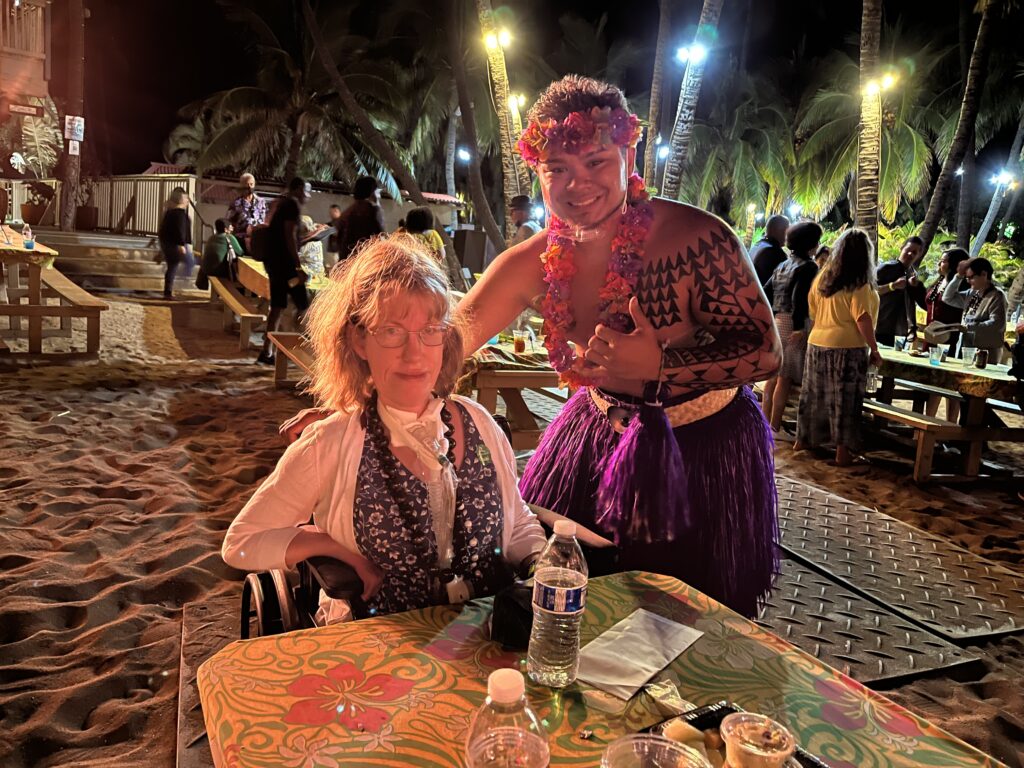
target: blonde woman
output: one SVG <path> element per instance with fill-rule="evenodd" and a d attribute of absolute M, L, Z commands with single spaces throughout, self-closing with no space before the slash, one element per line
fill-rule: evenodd
<path fill-rule="evenodd" d="M 228 565 L 251 571 L 286 568 L 314 556 L 331 556 L 352 565 L 362 580 L 368 611 L 386 613 L 456 602 L 495 592 L 510 581 L 513 569 L 529 567 L 545 543 L 542 527 L 518 494 L 513 451 L 490 415 L 475 402 L 451 394 L 462 365 L 462 334 L 453 319 L 447 279 L 436 259 L 414 237 L 398 235 L 370 242 L 336 271 L 327 288 L 319 293 L 307 317 L 316 361 L 310 388 L 322 406 L 336 413 L 312 426 L 286 452 L 275 469 L 229 527 L 221 552 Z M 348 609 L 321 596 L 322 619 L 330 621 L 345 617 Z"/>

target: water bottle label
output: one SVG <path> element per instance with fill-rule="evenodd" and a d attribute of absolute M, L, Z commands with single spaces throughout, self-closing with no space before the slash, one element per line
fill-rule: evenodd
<path fill-rule="evenodd" d="M 586 602 L 586 586 L 570 588 L 549 586 L 535 581 L 533 596 L 533 602 L 536 607 L 548 612 L 572 614 L 583 610 Z"/>

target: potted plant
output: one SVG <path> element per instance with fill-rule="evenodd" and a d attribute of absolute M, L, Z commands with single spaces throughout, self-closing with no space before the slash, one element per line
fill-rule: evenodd
<path fill-rule="evenodd" d="M 96 185 L 94 180 L 89 178 L 81 178 L 76 194 L 76 206 L 74 227 L 76 231 L 94 231 L 97 227 L 99 210 L 94 199 Z"/>
<path fill-rule="evenodd" d="M 28 192 L 27 201 L 20 206 L 22 220 L 33 227 L 39 225 L 47 214 L 49 210 L 55 195 L 54 189 L 46 183 L 39 181 L 31 181 L 26 184 Z"/>

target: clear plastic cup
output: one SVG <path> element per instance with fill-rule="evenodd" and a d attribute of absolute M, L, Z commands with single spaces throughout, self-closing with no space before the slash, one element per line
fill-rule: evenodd
<path fill-rule="evenodd" d="M 931 365 L 937 366 L 941 364 L 942 360 L 942 349 L 937 346 L 932 346 L 929 350 L 929 361 Z"/>
<path fill-rule="evenodd" d="M 527 344 L 529 340 L 529 335 L 527 331 L 523 330 L 513 330 L 513 338 L 514 352 L 517 354 L 522 354 L 526 352 Z"/>
<path fill-rule="evenodd" d="M 964 346 L 962 349 L 962 367 L 967 368 L 973 366 L 976 352 L 977 351 L 975 347 L 970 347 Z"/>
<path fill-rule="evenodd" d="M 696 751 L 689 747 L 661 736 L 650 734 L 631 734 L 620 738 L 613 742 L 605 749 L 601 761 L 601 768 L 711 768 L 710 763 Z"/>
<path fill-rule="evenodd" d="M 738 712 L 726 716 L 721 723 L 720 732 L 726 746 L 726 759 L 730 768 L 782 768 L 794 753 L 796 748 L 796 742 L 789 730 L 777 722 L 766 716 L 754 713 Z"/>

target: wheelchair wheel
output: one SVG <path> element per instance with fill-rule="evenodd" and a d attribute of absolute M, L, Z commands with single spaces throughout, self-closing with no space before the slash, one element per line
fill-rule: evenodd
<path fill-rule="evenodd" d="M 298 616 L 291 587 L 285 572 L 277 570 L 273 571 L 248 574 L 243 585 L 240 633 L 241 639 L 279 634 L 300 628 Z"/>

